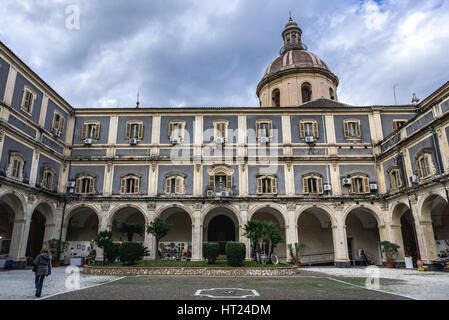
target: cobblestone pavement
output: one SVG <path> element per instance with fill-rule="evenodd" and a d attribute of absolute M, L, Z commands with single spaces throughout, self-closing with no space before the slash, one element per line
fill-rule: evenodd
<path fill-rule="evenodd" d="M 449 300 L 449 273 L 437 272 L 420 272 L 416 270 L 406 269 L 397 269 L 379 268 L 380 289 L 386 291 L 420 300 Z M 304 272 L 308 270 L 321 273 L 339 279 L 360 285 L 364 285 L 368 275 L 366 267 L 348 268 L 320 267 L 312 267 L 310 268 L 303 268 Z"/>
<path fill-rule="evenodd" d="M 34 274 L 31 269 L 27 269 L 23 270 L 0 270 L 0 300 L 16 300 L 37 299 L 35 296 Z M 45 278 L 41 299 L 50 295 L 69 291 L 71 290 L 66 288 L 66 280 L 70 275 L 65 273 L 67 267 L 61 267 L 57 268 L 53 268 L 50 276 Z M 84 288 L 106 283 L 119 278 L 120 277 L 106 276 L 91 276 L 80 273 L 80 287 Z"/>

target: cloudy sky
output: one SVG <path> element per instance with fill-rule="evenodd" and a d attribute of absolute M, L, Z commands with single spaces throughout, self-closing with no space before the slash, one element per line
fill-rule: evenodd
<path fill-rule="evenodd" d="M 449 80 L 449 0 L 337 0 L 136 0 L 3 0 L 0 9 L 0 39 L 74 107 L 134 107 L 139 87 L 142 106 L 258 106 L 255 90 L 268 63 L 278 56 L 282 44 L 281 33 L 288 19 L 289 9 L 303 31 L 303 41 L 310 50 L 322 58 L 340 79 L 339 100 L 353 105 L 394 104 L 393 85 L 397 85 L 396 90 L 398 103 L 409 103 L 414 91 L 421 100 Z M 73 18 L 79 11 L 79 29 Z"/>

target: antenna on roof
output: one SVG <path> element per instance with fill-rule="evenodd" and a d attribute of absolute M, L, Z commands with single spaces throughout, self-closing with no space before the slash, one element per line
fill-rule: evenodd
<path fill-rule="evenodd" d="M 411 100 L 412 104 L 417 104 L 420 100 L 421 99 L 417 98 L 416 93 L 413 93 L 412 102 Z"/>
<path fill-rule="evenodd" d="M 139 108 L 140 102 L 139 103 L 140 93 L 140 88 L 139 88 L 137 93 L 137 97 L 136 108 Z"/>
<path fill-rule="evenodd" d="M 398 84 L 394 84 L 393 86 L 393 90 L 394 96 L 395 105 L 397 105 L 396 90 L 396 86 L 397 88 Z"/>
<path fill-rule="evenodd" d="M 290 11 L 289 9 L 289 21 L 292 21 L 291 9 Z"/>

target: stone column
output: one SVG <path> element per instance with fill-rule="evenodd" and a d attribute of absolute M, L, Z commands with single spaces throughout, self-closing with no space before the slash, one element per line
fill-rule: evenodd
<path fill-rule="evenodd" d="M 203 260 L 202 249 L 202 222 L 201 220 L 202 204 L 199 202 L 194 204 L 194 209 L 192 225 L 192 261 L 199 261 Z"/>
<path fill-rule="evenodd" d="M 404 258 L 405 256 L 403 240 L 402 233 L 401 224 L 389 224 L 391 225 L 386 225 L 386 229 L 388 230 L 390 241 L 399 245 L 400 246 L 398 250 L 397 259 L 396 261 L 401 263 L 405 262 Z"/>
<path fill-rule="evenodd" d="M 286 216 L 287 221 L 285 221 L 285 231 L 286 253 L 286 260 L 287 262 L 291 262 L 291 257 L 289 251 L 288 245 L 291 244 L 293 245 L 298 242 L 298 228 L 297 221 L 295 221 L 295 217 L 296 205 L 294 202 L 290 202 L 288 203 L 287 204 L 287 218 Z"/>
<path fill-rule="evenodd" d="M 243 227 L 247 224 L 248 220 L 248 211 L 249 207 L 248 203 L 244 202 L 239 204 L 239 207 L 241 216 L 242 224 L 239 229 L 239 233 L 240 237 L 239 241 L 243 243 L 245 243 L 246 249 L 246 258 L 244 258 L 248 261 L 251 261 L 251 240 L 244 236 L 243 235 L 244 232 Z"/>
<path fill-rule="evenodd" d="M 155 260 L 156 258 L 156 250 L 157 252 L 156 243 L 156 239 L 152 234 L 148 234 L 146 231 L 146 226 L 145 228 L 145 232 L 144 245 L 148 248 L 150 255 L 145 259 L 151 260 Z M 153 222 L 156 217 L 156 212 L 155 214 L 156 207 L 156 203 L 152 202 L 151 202 L 147 204 L 147 213 L 148 223 L 149 223 Z"/>
<path fill-rule="evenodd" d="M 350 267 L 350 262 L 348 253 L 348 249 L 347 238 L 345 221 L 343 219 L 343 213 L 342 215 L 343 205 L 338 205 L 334 206 L 335 210 L 335 215 L 336 225 L 332 225 L 332 230 L 334 246 L 334 256 L 335 266 L 340 267 Z"/>
<path fill-rule="evenodd" d="M 11 243 L 8 258 L 14 261 L 13 264 L 13 268 L 25 268 L 26 264 L 26 251 L 29 234 L 30 227 L 31 223 L 32 209 L 32 203 L 28 203 L 25 215 L 25 218 L 16 218 L 14 221 Z"/>

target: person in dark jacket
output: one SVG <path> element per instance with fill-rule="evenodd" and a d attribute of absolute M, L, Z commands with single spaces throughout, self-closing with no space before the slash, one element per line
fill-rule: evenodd
<path fill-rule="evenodd" d="M 35 296 L 40 298 L 42 292 L 43 282 L 45 277 L 50 275 L 51 273 L 52 259 L 50 254 L 50 250 L 46 248 L 43 248 L 40 253 L 33 262 L 33 270 L 35 273 L 35 283 L 36 291 Z"/>

